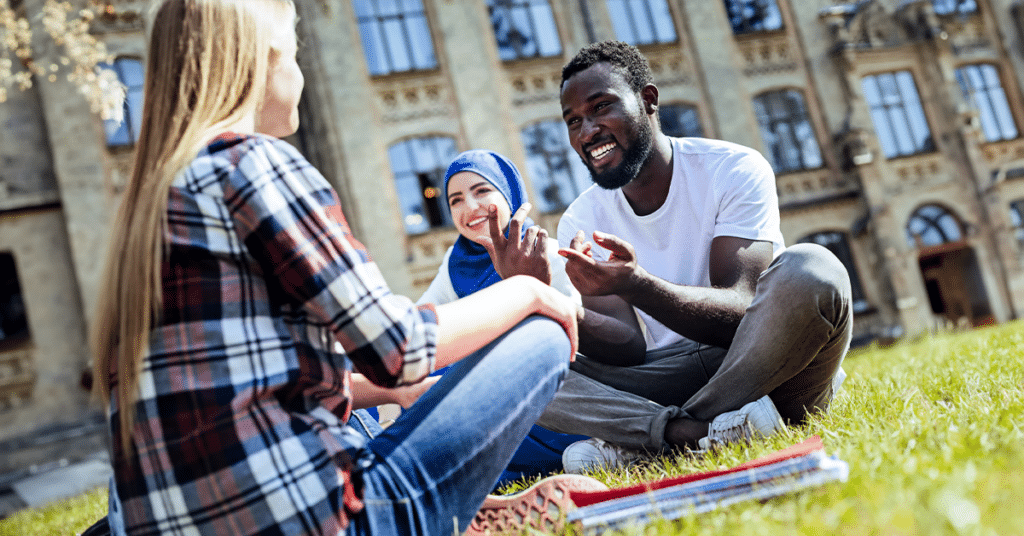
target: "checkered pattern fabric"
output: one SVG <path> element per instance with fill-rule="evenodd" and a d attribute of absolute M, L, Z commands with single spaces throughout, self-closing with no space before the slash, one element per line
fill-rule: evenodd
<path fill-rule="evenodd" d="M 363 440 L 345 426 L 351 411 L 349 378 L 352 367 L 382 386 L 413 384 L 433 370 L 437 335 L 435 310 L 392 294 L 364 247 L 352 237 L 337 196 L 326 180 L 288 143 L 264 136 L 223 135 L 212 142 L 173 183 L 170 190 L 163 269 L 162 308 L 142 367 L 133 438 L 134 452 L 124 452 L 114 440 L 114 470 L 129 534 L 338 534 L 362 505 L 350 474 L 360 462 Z M 111 407 L 112 436 L 119 437 L 116 396 Z"/>

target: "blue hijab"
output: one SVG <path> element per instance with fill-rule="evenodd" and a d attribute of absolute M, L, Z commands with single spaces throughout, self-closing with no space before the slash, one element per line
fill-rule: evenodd
<path fill-rule="evenodd" d="M 447 199 L 449 179 L 458 172 L 469 171 L 482 177 L 492 184 L 505 197 L 513 215 L 528 199 L 521 176 L 514 164 L 505 157 L 497 153 L 485 150 L 471 150 L 462 153 L 451 163 L 446 173 L 444 183 L 445 200 Z M 460 235 L 454 245 L 449 261 L 449 274 L 456 294 L 461 298 L 487 287 L 501 280 L 495 269 L 487 252 L 484 247 Z M 522 232 L 533 225 L 533 221 L 528 218 L 524 221 Z M 507 238 L 508 232 L 507 226 L 503 231 Z"/>

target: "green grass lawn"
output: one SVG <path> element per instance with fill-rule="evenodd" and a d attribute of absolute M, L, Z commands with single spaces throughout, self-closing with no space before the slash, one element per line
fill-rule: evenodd
<path fill-rule="evenodd" d="M 674 521 L 663 521 L 626 530 L 625 534 L 664 535 L 717 534 L 742 535 L 748 534 L 951 535 L 1008 535 L 1024 533 L 1024 396 L 1024 322 L 1016 322 L 964 333 L 936 335 L 886 348 L 869 348 L 852 351 L 843 365 L 850 375 L 828 414 L 813 417 L 805 426 L 790 429 L 787 433 L 746 446 L 734 446 L 697 461 L 679 456 L 625 470 L 594 475 L 613 486 L 735 465 L 816 434 L 822 436 L 827 451 L 850 464 L 849 480 L 758 503 L 740 503 L 715 512 Z M 105 495 L 95 492 L 44 508 L 26 511 L 0 522 L 0 535 L 70 535 L 79 533 L 105 512 Z"/>

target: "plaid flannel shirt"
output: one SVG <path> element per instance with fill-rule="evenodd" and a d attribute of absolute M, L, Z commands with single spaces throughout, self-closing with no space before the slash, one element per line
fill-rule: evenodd
<path fill-rule="evenodd" d="M 391 293 L 365 248 L 352 237 L 332 186 L 296 151 L 283 141 L 263 136 L 222 135 L 208 145 L 170 187 L 161 309 L 142 368 L 133 434 L 134 452 L 126 453 L 115 439 L 113 466 L 129 534 L 336 534 L 347 526 L 349 515 L 361 509 L 360 492 L 352 484 L 351 472 L 363 440 L 345 426 L 351 412 L 350 371 L 352 366 L 379 385 L 391 386 L 414 383 L 433 370 L 437 336 L 435 310 Z M 119 436 L 116 396 L 109 418 L 114 439 Z"/>

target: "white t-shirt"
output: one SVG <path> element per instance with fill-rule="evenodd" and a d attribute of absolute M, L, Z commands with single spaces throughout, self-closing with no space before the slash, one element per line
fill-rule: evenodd
<path fill-rule="evenodd" d="M 649 273 L 672 283 L 690 286 L 710 287 L 709 262 L 711 240 L 719 235 L 772 242 L 774 257 L 784 249 L 774 174 L 767 160 L 755 150 L 729 142 L 699 138 L 670 138 L 673 149 L 673 173 L 666 201 L 657 211 L 645 216 L 636 215 L 620 189 L 607 190 L 595 185 L 583 192 L 565 211 L 558 226 L 558 242 L 565 248 L 580 229 L 590 241 L 595 230 L 613 234 L 627 241 L 635 248 L 639 264 Z M 680 341 L 683 337 L 639 310 L 639 315 L 645 325 L 648 351 L 659 349 Z M 595 246 L 593 255 L 600 260 L 607 259 L 608 251 Z"/>
<path fill-rule="evenodd" d="M 449 259 L 454 248 L 450 247 L 447 251 L 437 274 L 427 289 L 417 302 L 417 304 L 429 303 L 438 304 L 450 303 L 458 299 L 452 283 L 449 271 Z M 571 283 L 565 271 L 565 259 L 557 254 L 558 242 L 552 238 L 548 238 L 545 244 L 547 256 L 551 265 L 552 281 L 551 286 L 566 295 L 572 297 L 577 304 L 581 303 L 581 298 L 578 292 Z"/>

